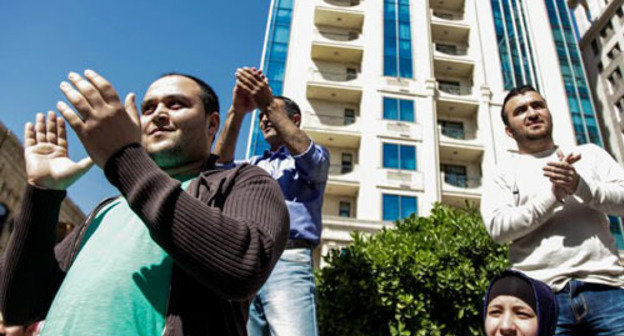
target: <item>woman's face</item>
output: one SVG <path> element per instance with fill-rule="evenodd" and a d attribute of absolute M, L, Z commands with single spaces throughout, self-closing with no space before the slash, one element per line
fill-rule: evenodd
<path fill-rule="evenodd" d="M 531 307 L 522 300 L 516 297 L 507 295 L 500 295 L 491 301 L 487 308 L 485 323 L 486 336 L 505 336 L 509 335 L 518 336 L 538 336 L 538 325 L 537 316 Z"/>

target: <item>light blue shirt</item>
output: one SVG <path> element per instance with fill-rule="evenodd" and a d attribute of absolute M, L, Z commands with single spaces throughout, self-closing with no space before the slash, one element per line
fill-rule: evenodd
<path fill-rule="evenodd" d="M 290 216 L 290 239 L 306 239 L 315 245 L 319 245 L 322 228 L 322 214 L 323 195 L 327 181 L 330 162 L 329 152 L 323 147 L 312 142 L 306 151 L 299 155 L 292 155 L 285 146 L 281 146 L 274 152 L 267 150 L 262 156 L 254 156 L 249 160 L 250 164 L 256 165 L 267 171 L 278 183 L 284 195 Z"/>

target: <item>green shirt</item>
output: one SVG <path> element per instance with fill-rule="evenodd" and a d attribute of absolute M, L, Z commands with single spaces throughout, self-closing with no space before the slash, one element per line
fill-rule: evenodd
<path fill-rule="evenodd" d="M 85 336 L 92 335 L 161 335 L 164 328 L 168 301 L 173 260 L 164 250 L 151 239 L 148 229 L 137 215 L 133 212 L 124 198 L 120 198 L 107 205 L 97 213 L 87 230 L 79 253 L 64 280 L 47 315 L 42 336 L 73 335 Z M 195 175 L 179 178 L 185 190 Z"/>

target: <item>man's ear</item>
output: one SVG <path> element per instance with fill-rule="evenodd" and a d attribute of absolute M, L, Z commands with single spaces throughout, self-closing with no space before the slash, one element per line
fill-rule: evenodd
<path fill-rule="evenodd" d="M 515 139 L 515 130 L 509 126 L 505 126 L 505 131 L 507 135 L 513 139 Z"/>
<path fill-rule="evenodd" d="M 219 129 L 220 121 L 220 115 L 218 112 L 214 112 L 209 114 L 208 119 L 208 131 L 210 135 L 214 138 Z"/>
<path fill-rule="evenodd" d="M 299 128 L 300 128 L 301 120 L 301 116 L 300 114 L 296 114 L 292 116 L 291 119 L 295 125 Z"/>

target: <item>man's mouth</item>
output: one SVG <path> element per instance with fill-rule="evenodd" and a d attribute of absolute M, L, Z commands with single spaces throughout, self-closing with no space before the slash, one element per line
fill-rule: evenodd
<path fill-rule="evenodd" d="M 174 131 L 171 129 L 160 128 L 156 128 L 152 130 L 147 134 L 150 135 L 158 135 Z"/>

